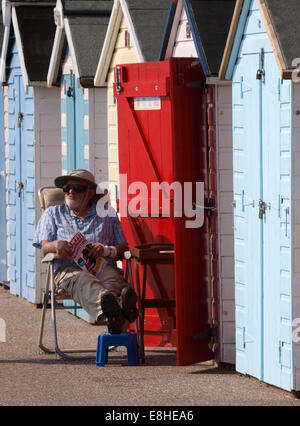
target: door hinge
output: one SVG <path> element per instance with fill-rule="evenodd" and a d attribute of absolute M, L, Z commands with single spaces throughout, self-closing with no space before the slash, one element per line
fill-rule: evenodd
<path fill-rule="evenodd" d="M 205 202 L 203 206 L 198 204 L 194 202 L 192 204 L 192 210 L 205 210 L 211 213 L 216 210 L 216 207 L 214 205 L 214 200 L 210 199 L 208 199 L 206 203 Z"/>
<path fill-rule="evenodd" d="M 218 335 L 218 327 L 211 327 L 209 328 L 203 332 L 193 336 L 192 338 L 193 340 L 204 339 L 216 338 Z"/>
<path fill-rule="evenodd" d="M 205 80 L 200 80 L 202 81 L 194 81 L 186 83 L 187 88 L 188 87 L 195 88 L 201 88 L 206 89 L 207 87 Z"/>
<path fill-rule="evenodd" d="M 254 343 L 254 340 L 251 335 L 250 335 L 246 332 L 246 328 L 244 325 L 242 328 L 243 336 L 242 334 L 243 344 L 243 349 L 247 348 L 246 347 L 246 344 L 249 343 Z"/>

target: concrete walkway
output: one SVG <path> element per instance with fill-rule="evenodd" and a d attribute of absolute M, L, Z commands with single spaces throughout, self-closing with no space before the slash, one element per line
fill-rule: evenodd
<path fill-rule="evenodd" d="M 120 349 L 109 354 L 109 363 L 104 367 L 96 367 L 93 360 L 85 361 L 64 361 L 53 355 L 39 353 L 37 343 L 41 311 L 22 299 L 10 295 L 9 291 L 0 286 L 0 318 L 4 319 L 6 324 L 6 342 L 0 342 L 0 405 L 60 405 L 137 406 L 190 406 L 215 405 L 300 405 L 300 400 L 295 399 L 293 395 L 250 378 L 242 376 L 229 369 L 220 369 L 211 362 L 184 367 L 176 367 L 176 353 L 172 350 L 166 351 L 146 350 L 146 366 L 128 367 L 125 351 Z M 97 335 L 104 331 L 103 328 L 90 325 L 64 311 L 59 311 L 59 318 L 62 322 L 61 344 L 90 347 L 96 347 Z M 46 338 L 51 345 L 51 328 Z"/>

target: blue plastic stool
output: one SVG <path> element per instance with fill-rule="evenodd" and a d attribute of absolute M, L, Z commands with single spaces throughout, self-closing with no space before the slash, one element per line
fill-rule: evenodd
<path fill-rule="evenodd" d="M 98 337 L 96 356 L 96 366 L 104 366 L 108 361 L 108 346 L 125 346 L 127 349 L 128 366 L 135 366 L 139 364 L 139 354 L 137 342 L 137 337 L 135 333 L 123 333 L 121 334 L 100 334 Z"/>

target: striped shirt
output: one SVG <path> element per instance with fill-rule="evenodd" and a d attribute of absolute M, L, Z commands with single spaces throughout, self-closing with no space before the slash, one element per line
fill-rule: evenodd
<path fill-rule="evenodd" d="M 98 216 L 95 203 L 93 203 L 90 208 L 83 221 L 71 210 L 64 204 L 49 207 L 45 210 L 40 219 L 34 235 L 33 246 L 41 249 L 43 240 L 53 241 L 58 240 L 70 241 L 73 235 L 80 231 L 90 243 L 101 243 L 104 245 L 114 246 L 126 242 L 126 239 L 116 212 L 114 210 L 114 215 L 108 215 L 103 218 Z M 76 264 L 71 260 L 56 260 L 54 266 L 54 274 L 56 275 L 59 269 L 65 265 Z M 115 267 L 115 261 L 110 258 L 104 258 L 111 264 Z"/>

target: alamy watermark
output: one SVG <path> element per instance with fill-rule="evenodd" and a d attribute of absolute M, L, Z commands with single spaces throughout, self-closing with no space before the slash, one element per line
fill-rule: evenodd
<path fill-rule="evenodd" d="M 4 319 L 0 318 L 0 343 L 5 343 L 6 341 L 6 323 Z"/>
<path fill-rule="evenodd" d="M 204 182 L 184 182 L 183 184 L 179 182 L 167 183 L 169 182 L 153 182 L 149 185 L 140 181 L 133 182 L 128 185 L 127 174 L 120 174 L 120 188 L 119 211 L 120 217 L 167 217 L 184 218 L 186 228 L 201 228 L 204 223 Z M 97 186 L 97 193 L 107 193 L 97 203 L 97 214 L 101 217 L 114 216 L 115 212 L 111 209 L 104 208 L 109 200 L 109 194 L 114 192 L 114 185 L 108 182 L 103 182 Z"/>

